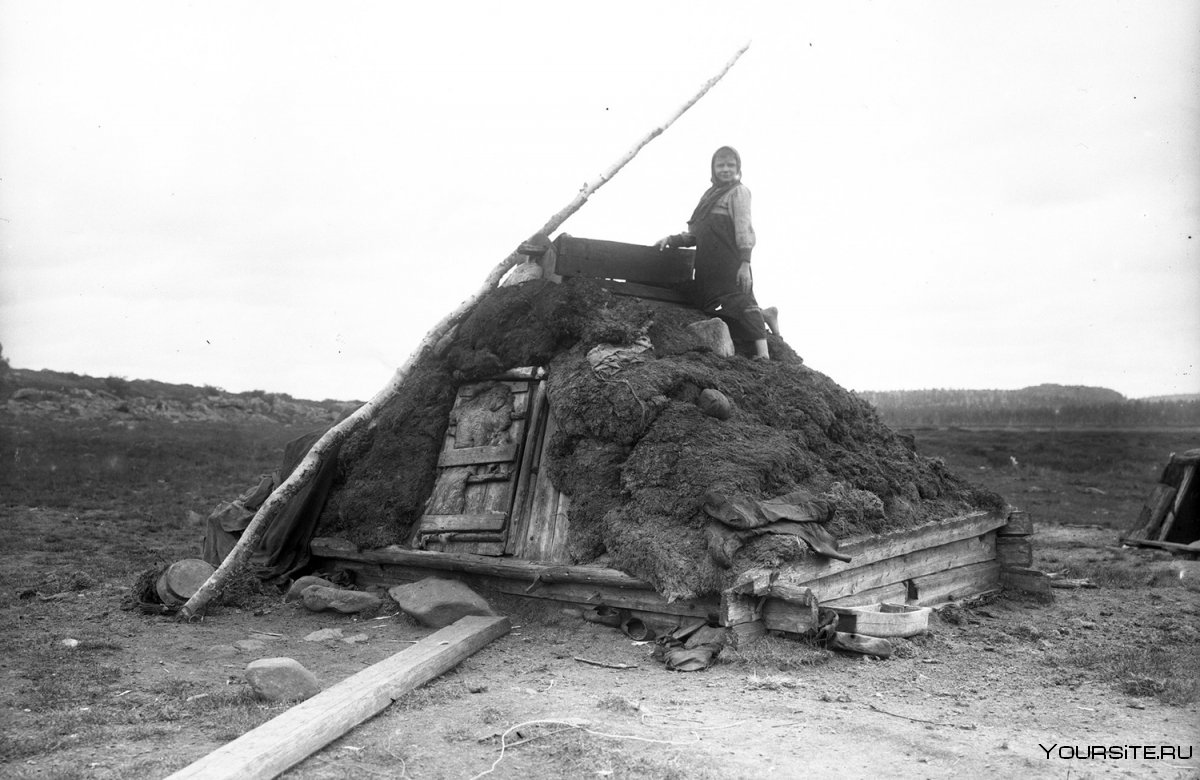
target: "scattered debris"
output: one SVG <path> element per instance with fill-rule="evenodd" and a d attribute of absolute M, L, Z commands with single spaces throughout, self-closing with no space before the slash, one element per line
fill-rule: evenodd
<path fill-rule="evenodd" d="M 249 639 L 233 642 L 233 646 L 238 652 L 247 653 L 255 653 L 260 652 L 266 648 L 266 643 L 261 640 Z"/>
<path fill-rule="evenodd" d="M 880 658 L 889 658 L 894 651 L 893 645 L 886 639 L 838 631 L 827 645 L 833 649 L 847 651 Z"/>
<path fill-rule="evenodd" d="M 573 660 L 583 663 L 604 668 L 617 669 L 634 669 L 639 668 L 637 664 L 615 663 L 602 662 L 577 656 L 575 656 Z"/>
<path fill-rule="evenodd" d="M 315 631 L 305 636 L 303 640 L 312 642 L 329 640 L 334 639 L 340 639 L 344 636 L 342 629 L 336 628 L 328 628 Z"/>

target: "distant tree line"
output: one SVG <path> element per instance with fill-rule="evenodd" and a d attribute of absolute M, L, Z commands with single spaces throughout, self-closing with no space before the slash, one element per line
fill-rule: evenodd
<path fill-rule="evenodd" d="M 875 406 L 884 422 L 894 427 L 955 426 L 1006 427 L 1200 427 L 1200 394 L 1159 399 L 1127 399 L 1116 391 L 1100 388 L 1042 385 L 1018 390 L 961 390 L 939 389 L 907 391 L 860 392 L 860 396 Z"/>

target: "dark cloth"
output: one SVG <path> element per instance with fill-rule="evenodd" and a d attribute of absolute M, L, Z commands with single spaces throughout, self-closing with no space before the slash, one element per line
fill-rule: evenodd
<path fill-rule="evenodd" d="M 720 317 L 730 325 L 732 337 L 739 340 L 758 340 L 766 337 L 766 328 L 761 309 L 752 292 L 743 292 L 738 285 L 737 277 L 742 261 L 737 248 L 733 219 L 727 214 L 712 214 L 710 205 L 710 214 L 689 225 L 696 242 L 695 261 L 695 277 L 688 290 L 689 297 L 695 306 L 706 312 Z"/>
<path fill-rule="evenodd" d="M 334 447 L 322 460 L 314 476 L 283 508 L 273 519 L 250 557 L 250 567 L 260 579 L 281 582 L 288 580 L 304 570 L 310 561 L 309 547 L 337 469 L 338 447 Z M 272 491 L 282 484 L 303 459 L 322 434 L 316 431 L 286 443 L 280 468 L 234 502 L 220 504 L 209 517 L 202 555 L 211 565 L 218 566 L 235 546 L 242 532 Z"/>

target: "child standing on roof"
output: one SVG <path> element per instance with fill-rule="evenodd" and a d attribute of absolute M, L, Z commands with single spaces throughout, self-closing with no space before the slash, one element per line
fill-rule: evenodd
<path fill-rule="evenodd" d="M 695 247 L 695 278 L 689 290 L 694 305 L 706 312 L 717 315 L 728 322 L 737 338 L 753 341 L 756 360 L 769 360 L 764 314 L 753 293 L 751 258 L 756 239 L 751 219 L 751 192 L 741 181 L 741 157 L 735 149 L 724 145 L 713 154 L 710 166 L 711 186 L 702 196 L 689 221 L 687 232 L 665 237 L 655 244 L 660 249 L 671 247 Z"/>

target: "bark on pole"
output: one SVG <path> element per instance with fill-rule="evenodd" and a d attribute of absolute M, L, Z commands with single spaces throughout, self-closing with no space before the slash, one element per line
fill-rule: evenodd
<path fill-rule="evenodd" d="M 180 610 L 179 619 L 192 620 L 201 615 L 211 600 L 219 594 L 234 574 L 241 570 L 273 520 L 287 504 L 315 475 L 323 459 L 362 425 L 375 417 L 379 409 L 397 395 L 403 382 L 417 363 L 433 351 L 438 343 L 480 300 L 497 287 L 501 279 L 522 257 L 518 248 L 492 269 L 476 292 L 432 328 L 396 372 L 387 385 L 355 412 L 327 431 L 313 446 L 287 479 L 264 502 L 220 566 Z M 586 203 L 591 194 L 609 181 L 651 141 L 661 134 L 721 80 L 751 45 L 748 41 L 725 64 L 718 73 L 704 83 L 697 93 L 671 113 L 668 118 L 644 136 L 598 177 L 586 183 L 570 203 L 550 218 L 532 237 L 549 235 Z"/>

